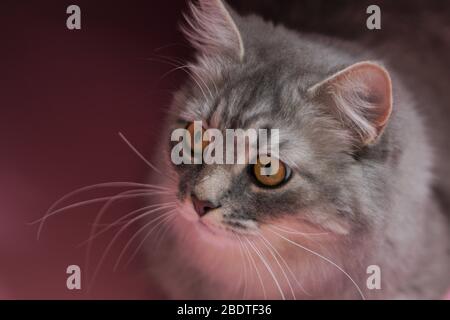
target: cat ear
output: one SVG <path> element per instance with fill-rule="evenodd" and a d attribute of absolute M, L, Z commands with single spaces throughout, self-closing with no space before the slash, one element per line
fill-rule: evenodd
<path fill-rule="evenodd" d="M 196 4 L 190 1 L 189 6 L 191 11 L 190 15 L 185 15 L 187 25 L 180 27 L 192 45 L 206 55 L 226 54 L 230 54 L 234 57 L 242 60 L 244 56 L 244 47 L 241 35 L 232 17 L 231 13 L 221 0 L 198 0 Z"/>
<path fill-rule="evenodd" d="M 340 119 L 356 133 L 364 145 L 373 144 L 382 133 L 387 124 L 392 112 L 392 85 L 390 76 L 386 69 L 376 63 L 370 62 L 359 62 L 341 71 L 322 82 L 309 89 L 308 92 L 312 97 L 325 99 L 325 103 L 330 103 Z"/>

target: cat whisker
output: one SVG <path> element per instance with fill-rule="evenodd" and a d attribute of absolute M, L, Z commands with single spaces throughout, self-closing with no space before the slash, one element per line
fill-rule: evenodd
<path fill-rule="evenodd" d="M 91 237 L 93 233 L 95 233 L 96 226 L 100 221 L 104 213 L 112 206 L 115 201 L 121 200 L 121 197 L 127 195 L 135 193 L 134 190 L 130 190 L 132 191 L 125 191 L 114 196 L 105 203 L 99 211 L 92 225 L 90 233 Z"/>
<path fill-rule="evenodd" d="M 239 236 L 233 233 L 234 237 L 239 241 L 239 248 L 242 261 L 243 270 L 241 272 L 241 278 L 240 282 L 242 282 L 243 279 L 244 284 L 243 295 L 242 299 L 245 300 L 247 296 L 247 292 L 248 288 L 247 289 L 248 284 L 247 273 L 247 259 L 244 253 L 243 245 L 241 240 L 240 240 Z"/>
<path fill-rule="evenodd" d="M 163 205 L 166 205 L 171 204 L 176 205 L 176 203 L 174 202 L 169 202 L 165 203 L 162 203 L 150 205 L 130 212 L 111 223 L 100 224 L 100 223 L 96 224 L 96 226 L 103 226 L 104 228 L 100 231 L 94 234 L 91 234 L 88 239 L 79 244 L 78 247 L 81 247 L 85 245 L 94 240 L 114 227 L 118 225 L 124 224 L 128 222 L 127 218 L 131 217 L 136 214 L 138 214 L 142 212 L 148 211 L 149 209 L 158 208 Z"/>
<path fill-rule="evenodd" d="M 259 270 L 253 257 L 248 247 L 245 243 L 243 243 L 243 247 L 244 247 L 247 254 L 247 256 L 256 273 L 262 289 L 263 291 L 264 300 L 267 300 L 267 295 L 263 280 Z M 245 236 L 244 239 L 246 239 Z"/>
<path fill-rule="evenodd" d="M 107 197 L 102 197 L 83 201 L 58 209 L 54 211 L 48 212 L 44 215 L 44 217 L 37 220 L 31 223 L 34 224 L 39 223 L 37 235 L 37 239 L 39 240 L 45 223 L 47 219 L 65 211 L 92 204 L 104 202 L 110 200 L 113 196 Z M 145 192 L 132 194 L 120 197 L 123 199 L 129 199 L 147 196 L 150 196 L 164 194 L 168 193 L 164 191 L 157 191 L 153 193 L 147 191 Z"/>
<path fill-rule="evenodd" d="M 156 237 L 158 238 L 154 241 L 156 242 L 154 247 L 156 252 L 159 248 L 165 236 L 172 225 L 168 223 L 165 223 L 161 229 L 161 234 Z M 175 214 L 173 217 L 175 218 Z"/>
<path fill-rule="evenodd" d="M 281 296 L 282 300 L 286 300 L 284 293 L 279 283 L 279 282 L 272 269 L 265 258 L 264 257 L 262 253 L 250 240 L 246 239 L 247 242 L 257 255 L 263 263 L 265 267 L 271 276 L 274 281 L 275 284 L 278 289 Z"/>
<path fill-rule="evenodd" d="M 124 196 L 133 191 L 126 191 L 122 193 L 121 193 L 107 201 L 100 210 L 97 215 L 91 228 L 90 232 L 89 239 L 92 239 L 94 234 L 96 230 L 97 229 L 95 225 L 99 223 L 101 220 L 103 216 L 107 211 L 110 206 L 117 200 L 121 200 L 123 196 Z M 89 268 L 90 264 L 90 255 L 92 248 L 92 241 L 88 241 L 88 247 L 86 253 L 86 268 Z M 167 195 L 171 194 L 168 192 L 161 193 L 165 195 Z M 158 194 L 152 194 L 155 195 L 160 195 Z"/>
<path fill-rule="evenodd" d="M 268 246 L 265 241 L 269 241 L 260 233 L 258 233 L 259 236 L 262 240 L 263 245 L 265 246 L 272 256 L 280 269 L 289 287 L 294 300 L 296 300 L 296 298 L 291 282 L 284 269 L 280 263 L 277 257 L 274 253 L 274 251 L 277 252 L 278 255 L 280 255 L 276 249 L 272 246 Z"/>
<path fill-rule="evenodd" d="M 189 67 L 186 65 L 182 65 L 175 67 L 172 69 L 163 74 L 160 79 L 162 79 L 161 80 L 165 78 L 174 72 L 181 70 L 186 72 L 186 73 L 190 72 L 188 70 Z"/>
<path fill-rule="evenodd" d="M 312 233 L 307 233 L 301 232 L 291 228 L 286 227 L 272 226 L 272 228 L 277 229 L 277 230 L 287 234 L 293 234 L 307 236 L 305 237 L 312 236 L 322 236 L 330 234 L 328 232 Z"/>
<path fill-rule="evenodd" d="M 177 64 L 182 65 L 183 63 L 184 62 L 180 59 L 176 57 L 165 55 L 154 53 L 153 56 L 154 57 L 150 57 L 146 58 L 146 60 L 156 62 L 168 64 Z M 159 49 L 155 49 L 155 52 L 158 50 Z"/>
<path fill-rule="evenodd" d="M 86 191 L 89 191 L 101 188 L 106 188 L 121 187 L 119 188 L 134 187 L 147 188 L 150 190 L 156 189 L 169 191 L 170 189 L 165 187 L 147 184 L 138 183 L 132 182 L 110 182 L 104 183 L 96 184 L 80 188 L 73 191 L 65 195 L 59 199 L 51 205 L 47 212 L 50 212 L 55 209 L 58 205 L 62 203 L 71 197 L 72 197 Z M 36 223 L 40 221 L 40 219 L 30 223 L 32 224 Z"/>
<path fill-rule="evenodd" d="M 148 57 L 144 59 L 147 61 L 148 61 L 160 63 L 164 63 L 168 65 L 176 65 L 174 64 L 178 63 L 178 59 L 173 58 L 171 57 L 155 54 L 154 53 L 153 57 Z"/>
<path fill-rule="evenodd" d="M 189 69 L 189 71 L 193 73 L 193 74 L 197 76 L 197 78 L 201 80 L 205 87 L 207 89 L 212 100 L 214 100 L 214 96 L 211 91 L 207 84 L 206 83 L 203 79 L 195 69 L 197 68 L 196 66 L 191 64 L 192 65 L 188 65 Z M 215 82 L 213 81 L 211 81 L 213 84 L 215 88 L 216 94 L 218 94 L 218 89 Z"/>
<path fill-rule="evenodd" d="M 146 60 L 154 62 L 163 63 L 172 66 L 181 66 L 186 65 L 185 61 L 182 60 L 178 58 L 165 55 L 155 54 L 152 56 L 154 57 L 150 57 L 146 59 Z"/>
<path fill-rule="evenodd" d="M 186 48 L 190 48 L 189 46 L 180 42 L 181 43 L 173 42 L 175 43 L 170 43 L 162 46 L 155 49 L 154 48 L 154 52 L 158 52 L 165 49 L 173 47 L 178 46 Z M 163 55 L 162 57 L 164 57 Z M 168 58 L 170 58 L 169 56 Z"/>
<path fill-rule="evenodd" d="M 357 290 L 363 300 L 365 300 L 365 297 L 362 291 L 356 282 L 344 269 L 328 258 L 302 245 L 287 238 L 275 231 L 271 230 L 269 231 L 273 233 L 276 235 L 285 240 L 289 243 L 302 249 L 320 258 L 333 266 L 343 273 L 353 284 Z"/>
<path fill-rule="evenodd" d="M 148 211 L 132 219 L 126 224 L 115 234 L 113 238 L 108 245 L 102 255 L 90 281 L 88 288 L 89 292 L 92 287 L 93 283 L 94 283 L 100 269 L 109 252 L 117 240 L 124 231 L 135 222 L 149 215 L 162 210 L 169 209 L 176 207 L 176 205 L 168 205 L 166 206 L 162 206 L 158 208 Z M 163 214 L 151 220 L 156 221 L 160 219 Z"/>
<path fill-rule="evenodd" d="M 182 69 L 187 73 L 188 73 L 197 85 L 200 88 L 205 99 L 207 101 L 209 100 L 202 88 L 206 88 L 210 96 L 211 100 L 214 100 L 214 97 L 211 91 L 202 78 L 197 75 L 191 68 L 187 67 L 187 69 Z M 203 83 L 203 87 L 198 83 L 198 79 L 199 80 Z M 194 76 L 195 74 L 195 78 Z"/>
<path fill-rule="evenodd" d="M 279 252 L 270 242 L 270 241 L 261 234 L 262 237 L 265 242 L 271 247 L 281 260 L 284 264 L 292 277 L 297 284 L 300 288 L 306 295 L 310 296 L 312 295 L 308 292 L 306 290 L 302 284 L 299 281 L 292 270 L 289 265 L 283 257 Z"/>
<path fill-rule="evenodd" d="M 158 191 L 151 193 L 147 191 L 141 191 L 140 193 L 136 192 L 125 195 L 119 196 L 112 196 L 96 198 L 75 203 L 62 208 L 56 210 L 50 213 L 45 219 L 47 219 L 59 213 L 86 205 L 98 203 L 110 201 L 112 199 L 121 200 L 125 199 L 129 199 L 146 196 L 152 196 L 156 195 L 169 194 L 166 192 L 162 192 Z M 43 220 L 41 219 L 38 221 L 40 222 Z"/>
<path fill-rule="evenodd" d="M 208 89 L 211 99 L 213 99 L 213 96 L 210 90 L 206 84 L 200 76 L 196 73 L 195 73 L 190 65 L 187 65 L 176 60 L 168 60 L 160 59 L 159 61 L 155 59 L 148 59 L 151 60 L 161 62 L 174 66 L 175 68 L 162 76 L 161 79 L 165 77 L 169 74 L 177 70 L 181 70 L 185 72 L 194 82 L 198 87 L 206 100 L 209 100 L 206 95 L 204 89 Z M 203 84 L 205 86 L 203 86 L 199 83 L 199 79 Z"/>
<path fill-rule="evenodd" d="M 127 138 L 120 132 L 119 133 L 120 138 L 124 141 L 131 150 L 152 169 L 159 174 L 173 181 L 174 182 L 176 182 L 176 180 L 172 177 L 168 175 L 163 173 L 155 166 L 141 154 Z"/>
<path fill-rule="evenodd" d="M 328 235 L 331 233 L 327 232 L 309 233 L 301 232 L 299 231 L 285 226 L 281 227 L 280 226 L 272 225 L 271 227 L 285 234 L 290 235 L 299 235 L 318 245 L 322 250 L 323 248 L 323 244 L 319 241 L 318 241 L 317 237 Z"/>
<path fill-rule="evenodd" d="M 52 204 L 42 218 L 36 220 L 27 224 L 32 225 L 39 223 L 43 224 L 48 217 L 49 213 L 50 213 L 57 207 L 62 203 L 68 199 L 83 192 L 97 189 L 102 188 L 115 187 L 119 187 L 123 188 L 128 187 L 136 187 L 147 188 L 150 190 L 154 189 L 165 190 L 169 191 L 169 189 L 167 188 L 146 184 L 137 183 L 131 182 L 110 182 L 106 183 L 102 183 L 88 186 L 77 189 L 69 193 L 62 197 Z M 37 238 L 39 239 L 40 233 L 42 226 L 40 226 L 38 232 Z"/>
<path fill-rule="evenodd" d="M 286 267 L 292 277 L 299 287 L 307 296 L 311 296 L 311 295 L 300 282 L 297 278 L 292 270 L 289 266 L 289 265 L 283 257 L 279 252 L 270 242 L 267 238 L 263 237 L 268 245 L 273 248 L 279 257 Z"/>
<path fill-rule="evenodd" d="M 161 216 L 165 218 L 160 221 L 149 231 L 136 248 L 126 263 L 124 268 L 127 268 L 134 259 L 145 242 L 148 238 L 153 232 L 155 230 L 159 227 L 164 226 L 164 224 L 173 219 L 176 215 L 177 209 L 175 209 Z M 137 237 L 139 233 L 146 229 L 150 224 L 150 222 L 139 229 L 128 242 L 120 254 L 118 259 L 113 269 L 115 271 L 117 270 L 124 255 L 128 248 L 136 237 Z"/>
<path fill-rule="evenodd" d="M 162 79 L 168 75 L 169 74 L 175 71 L 180 70 L 185 71 L 192 79 L 192 75 L 187 72 L 186 70 L 181 70 L 185 68 L 189 69 L 189 65 L 186 64 L 186 63 L 179 59 L 172 57 L 164 56 L 160 55 L 156 55 L 155 54 L 156 58 L 147 58 L 147 60 L 162 63 L 164 63 L 173 67 L 175 68 L 165 73 L 160 79 Z"/>

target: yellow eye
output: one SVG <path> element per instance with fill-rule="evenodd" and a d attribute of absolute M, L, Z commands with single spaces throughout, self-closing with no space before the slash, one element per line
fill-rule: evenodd
<path fill-rule="evenodd" d="M 191 138 L 189 142 L 189 146 L 193 152 L 194 150 L 195 145 L 196 141 L 197 143 L 201 142 L 201 146 L 203 151 L 209 144 L 209 141 L 204 141 L 203 136 L 204 138 L 206 130 L 202 127 L 199 131 L 198 128 L 196 133 L 195 129 L 195 125 L 193 121 L 192 123 L 188 124 L 186 128 L 186 129 L 189 133 Z"/>
<path fill-rule="evenodd" d="M 279 186 L 285 182 L 290 178 L 291 172 L 290 168 L 288 167 L 282 162 L 278 160 L 278 166 L 271 165 L 269 157 L 259 157 L 257 163 L 253 167 L 252 171 L 255 178 L 256 178 L 257 182 L 267 187 L 275 187 Z"/>

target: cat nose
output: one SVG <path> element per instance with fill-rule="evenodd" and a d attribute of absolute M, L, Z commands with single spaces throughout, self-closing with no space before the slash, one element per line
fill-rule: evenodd
<path fill-rule="evenodd" d="M 210 211 L 214 209 L 216 209 L 220 207 L 220 205 L 215 205 L 209 201 L 206 201 L 198 199 L 193 193 L 191 196 L 191 197 L 193 205 L 195 210 L 199 216 L 199 217 L 203 217 L 205 215 Z"/>

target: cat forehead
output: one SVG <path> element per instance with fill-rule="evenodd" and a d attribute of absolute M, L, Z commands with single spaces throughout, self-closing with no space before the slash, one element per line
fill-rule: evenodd
<path fill-rule="evenodd" d="M 206 89 L 199 88 L 194 82 L 194 94 L 190 94 L 182 106 L 182 113 L 188 120 L 206 120 L 214 127 L 240 128 L 245 129 L 251 127 L 270 127 L 274 120 L 280 121 L 283 126 L 285 126 L 284 120 L 289 120 L 297 114 L 301 114 L 307 101 L 305 92 L 301 92 L 301 88 L 298 84 L 300 80 L 287 76 L 283 77 L 271 73 L 259 72 L 258 74 L 244 75 L 235 78 L 209 82 L 210 86 Z"/>

